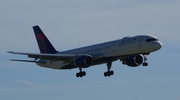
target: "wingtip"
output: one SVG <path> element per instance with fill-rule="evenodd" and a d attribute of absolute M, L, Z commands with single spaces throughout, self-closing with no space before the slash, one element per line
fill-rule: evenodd
<path fill-rule="evenodd" d="M 7 53 L 14 53 L 11 51 L 7 51 Z"/>

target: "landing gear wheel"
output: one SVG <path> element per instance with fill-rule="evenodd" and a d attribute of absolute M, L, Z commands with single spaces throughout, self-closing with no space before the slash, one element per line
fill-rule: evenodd
<path fill-rule="evenodd" d="M 80 73 L 80 77 L 83 77 L 82 73 Z"/>
<path fill-rule="evenodd" d="M 104 72 L 104 76 L 107 77 L 108 76 L 109 77 L 114 74 L 114 71 L 112 70 L 110 70 L 112 65 L 112 62 L 108 62 L 107 65 L 108 71 L 106 72 Z"/>
<path fill-rule="evenodd" d="M 145 61 L 149 60 L 147 59 L 147 55 L 149 55 L 149 53 L 145 54 L 143 54 L 144 60 L 144 61 L 142 65 L 144 66 L 148 66 L 148 63 Z"/>
<path fill-rule="evenodd" d="M 114 75 L 114 71 L 112 69 L 110 72 L 110 75 Z"/>
<path fill-rule="evenodd" d="M 107 72 L 104 72 L 104 76 L 107 77 L 108 76 Z"/>
<path fill-rule="evenodd" d="M 79 68 L 80 70 L 80 72 L 76 73 L 76 77 L 82 77 L 86 75 L 86 72 L 84 71 L 81 70 L 83 69 Z"/>
<path fill-rule="evenodd" d="M 79 73 L 76 73 L 76 77 L 80 77 Z"/>
<path fill-rule="evenodd" d="M 84 72 L 83 70 L 82 75 L 85 76 L 86 74 L 85 70 Z"/>
<path fill-rule="evenodd" d="M 111 71 L 104 72 L 104 76 L 107 77 L 108 76 L 109 77 L 114 74 L 114 71 L 111 70 Z"/>
<path fill-rule="evenodd" d="M 110 71 L 108 71 L 107 74 L 108 77 L 112 76 L 111 75 Z"/>
<path fill-rule="evenodd" d="M 148 66 L 148 64 L 149 63 L 145 62 L 144 61 L 143 66 Z"/>

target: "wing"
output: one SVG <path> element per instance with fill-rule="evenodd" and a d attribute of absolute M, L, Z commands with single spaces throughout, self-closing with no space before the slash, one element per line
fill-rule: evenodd
<path fill-rule="evenodd" d="M 48 60 L 55 61 L 60 60 L 61 61 L 70 62 L 74 61 L 77 57 L 84 56 L 88 56 L 88 54 L 60 54 L 56 53 L 58 54 L 53 54 L 39 53 L 31 53 L 17 52 L 9 51 L 6 53 L 17 54 L 22 55 L 26 55 L 30 58 L 34 58 L 34 61 L 38 59 Z M 96 54 L 98 55 L 89 55 L 92 56 L 93 59 L 98 59 L 102 58 L 102 55 L 100 54 Z M 23 61 L 21 60 L 11 60 L 14 61 Z M 29 61 L 25 61 L 23 62 L 27 62 Z"/>

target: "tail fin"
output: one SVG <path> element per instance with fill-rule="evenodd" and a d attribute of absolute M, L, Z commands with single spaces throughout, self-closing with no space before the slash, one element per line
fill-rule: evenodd
<path fill-rule="evenodd" d="M 53 46 L 45 35 L 42 31 L 38 25 L 37 26 L 33 26 L 33 28 L 35 35 L 39 48 L 39 49 L 41 53 L 45 53 L 52 54 L 57 52 Z"/>

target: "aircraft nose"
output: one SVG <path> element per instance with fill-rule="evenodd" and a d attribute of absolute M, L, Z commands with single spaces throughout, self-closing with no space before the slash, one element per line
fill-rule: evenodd
<path fill-rule="evenodd" d="M 155 42 L 154 44 L 154 48 L 157 50 L 158 50 L 162 47 L 162 43 L 158 41 L 159 42 Z"/>

